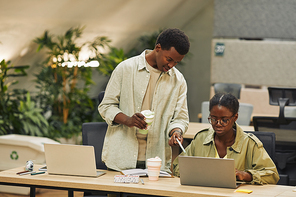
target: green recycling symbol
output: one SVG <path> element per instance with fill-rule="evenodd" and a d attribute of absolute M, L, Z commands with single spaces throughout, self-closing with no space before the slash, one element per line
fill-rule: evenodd
<path fill-rule="evenodd" d="M 10 153 L 10 158 L 13 160 L 18 160 L 18 156 L 19 157 L 16 151 L 12 151 L 11 155 Z"/>

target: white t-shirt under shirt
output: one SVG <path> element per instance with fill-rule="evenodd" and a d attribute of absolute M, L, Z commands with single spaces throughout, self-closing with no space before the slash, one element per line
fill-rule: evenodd
<path fill-rule="evenodd" d="M 146 110 L 151 110 L 151 106 L 153 98 L 154 90 L 157 82 L 161 73 L 161 71 L 150 66 L 146 60 L 146 67 L 149 71 L 150 73 L 150 77 L 146 92 L 143 100 L 142 107 L 141 111 Z M 136 135 L 138 139 L 139 148 L 138 149 L 138 156 L 137 160 L 140 161 L 145 161 L 146 159 L 146 152 L 147 138 L 147 134 L 142 134 L 138 132 L 138 129 Z"/>

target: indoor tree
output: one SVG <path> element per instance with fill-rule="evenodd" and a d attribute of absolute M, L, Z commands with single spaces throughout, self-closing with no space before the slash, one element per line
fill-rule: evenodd
<path fill-rule="evenodd" d="M 26 90 L 20 89 L 14 89 L 11 87 L 19 82 L 12 78 L 19 77 L 23 77 L 27 76 L 26 69 L 30 68 L 28 65 L 22 66 L 15 66 L 11 65 L 9 61 L 2 60 L 0 63 L 0 135 L 9 134 L 23 134 L 37 136 L 42 136 L 47 135 L 47 127 L 48 125 L 46 120 L 42 114 L 42 110 L 36 106 L 34 102 L 31 102 L 30 98 L 30 94 Z"/>
<path fill-rule="evenodd" d="M 45 49 L 47 53 L 46 59 L 40 72 L 36 76 L 36 87 L 38 91 L 35 97 L 36 100 L 44 110 L 49 122 L 49 137 L 53 138 L 64 137 L 69 138 L 74 135 L 81 133 L 81 123 L 93 121 L 93 112 L 95 109 L 95 103 L 88 95 L 90 87 L 94 83 L 92 79 L 92 72 L 94 68 L 88 66 L 94 63 L 90 60 L 99 60 L 104 57 L 104 54 L 100 52 L 100 48 L 105 48 L 109 49 L 109 44 L 111 41 L 106 36 L 97 37 L 92 41 L 88 41 L 78 45 L 77 39 L 81 37 L 84 27 L 78 27 L 76 28 L 71 28 L 62 35 L 55 35 L 51 34 L 47 31 L 40 37 L 34 40 L 38 45 L 37 51 Z M 91 57 L 81 60 L 81 51 L 83 47 L 87 47 L 91 54 Z"/>

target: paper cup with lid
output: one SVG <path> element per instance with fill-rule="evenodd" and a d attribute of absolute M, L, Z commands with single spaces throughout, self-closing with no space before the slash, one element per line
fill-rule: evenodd
<path fill-rule="evenodd" d="M 143 110 L 141 113 L 144 115 L 146 119 L 145 120 L 146 124 L 147 122 L 147 129 L 143 130 L 144 129 L 139 129 L 139 132 L 143 134 L 147 134 L 149 129 L 151 126 L 154 119 L 154 112 L 153 112 L 149 110 Z"/>
<path fill-rule="evenodd" d="M 158 157 L 154 157 L 156 158 L 151 158 L 147 159 L 147 161 L 148 175 L 149 180 L 156 181 L 158 180 L 161 166 L 162 160 Z"/>

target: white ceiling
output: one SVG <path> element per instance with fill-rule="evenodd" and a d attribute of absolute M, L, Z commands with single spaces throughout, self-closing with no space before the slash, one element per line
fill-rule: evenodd
<path fill-rule="evenodd" d="M 13 60 L 18 61 L 20 54 L 24 54 L 29 51 L 32 44 L 32 40 L 42 35 L 45 30 L 49 30 L 52 34 L 62 34 L 71 27 L 84 26 L 86 27 L 83 34 L 82 40 L 90 40 L 97 36 L 108 36 L 112 41 L 111 45 L 118 47 L 129 48 L 130 45 L 134 43 L 139 36 L 145 33 L 150 33 L 164 27 L 173 27 L 184 28 L 194 19 L 207 3 L 207 0 L 82 0 L 0 0 L 0 43 L 0 59 Z"/>

